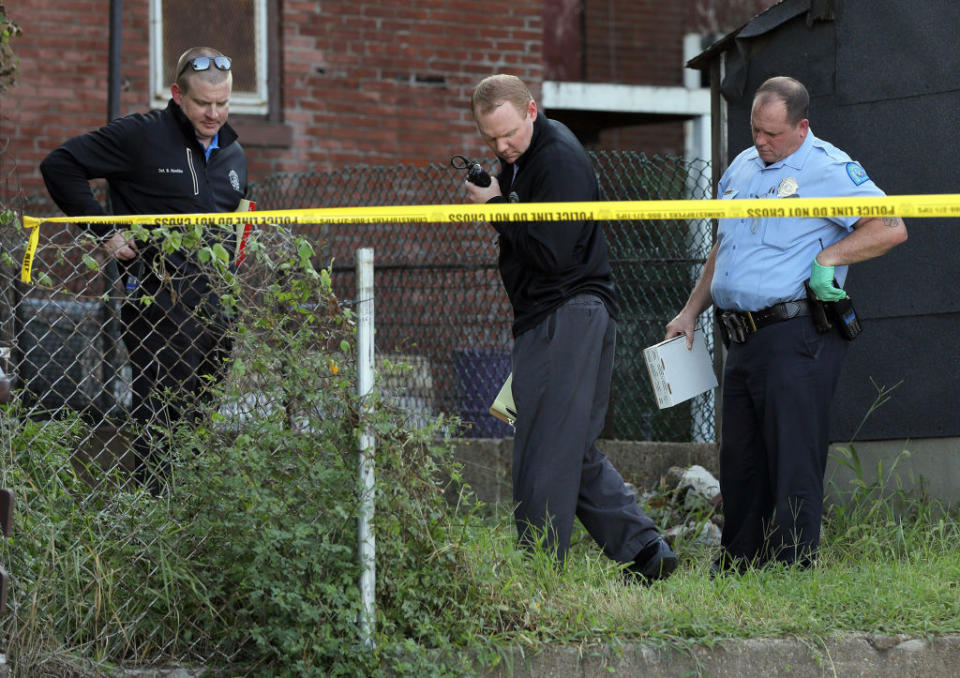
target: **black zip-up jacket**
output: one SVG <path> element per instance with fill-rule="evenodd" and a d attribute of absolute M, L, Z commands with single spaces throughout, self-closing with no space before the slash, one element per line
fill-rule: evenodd
<path fill-rule="evenodd" d="M 219 130 L 218 148 L 212 151 L 209 163 L 190 121 L 172 99 L 165 109 L 118 118 L 100 129 L 72 138 L 47 156 L 40 167 L 48 191 L 59 208 L 68 216 L 102 215 L 105 211 L 93 196 L 88 181 L 101 177 L 108 181 L 112 214 L 173 214 L 223 212 L 234 211 L 247 192 L 247 168 L 245 156 L 235 131 L 227 123 Z M 143 293 L 154 295 L 154 303 L 167 310 L 179 302 L 194 310 L 209 293 L 209 285 L 197 261 L 189 253 L 177 252 L 163 257 L 168 281 L 163 286 L 150 265 L 141 267 L 145 275 L 138 281 Z M 235 251 L 224 230 L 205 226 L 204 237 L 222 242 L 229 253 Z M 152 263 L 159 254 L 157 247 L 138 242 L 140 260 Z M 114 229 L 101 224 L 90 227 L 98 236 L 105 237 Z"/>
<path fill-rule="evenodd" d="M 542 221 L 532 220 L 516 222 L 492 222 L 500 236 L 499 268 L 505 288 L 514 310 L 513 333 L 515 337 L 532 328 L 569 299 L 581 294 L 594 294 L 602 300 L 612 318 L 617 319 L 619 308 L 611 272 L 606 242 L 601 225 L 590 220 Z M 498 179 L 502 194 L 489 202 L 507 201 L 523 203 L 546 202 L 595 201 L 599 199 L 599 186 L 592 164 L 581 144 L 566 126 L 539 113 L 535 122 L 530 146 L 513 165 L 500 160 L 501 168 Z M 531 204 L 530 212 L 535 213 L 537 208 Z M 519 168 L 514 178 L 514 164 Z"/>

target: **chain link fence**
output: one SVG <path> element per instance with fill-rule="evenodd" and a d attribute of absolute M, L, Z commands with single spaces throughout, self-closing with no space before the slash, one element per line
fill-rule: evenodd
<path fill-rule="evenodd" d="M 374 248 L 377 286 L 377 354 L 410 365 L 402 383 L 390 383 L 415 416 L 443 412 L 463 417 L 465 437 L 509 437 L 510 428 L 486 412 L 509 370 L 512 312 L 498 276 L 496 234 L 487 224 L 319 224 L 299 227 L 299 232 L 316 244 L 320 265 L 332 264 L 335 291 L 344 299 L 353 295 L 353 252 L 360 247 Z M 120 277 L 115 263 L 93 264 L 91 244 L 78 244 L 79 229 L 43 226 L 43 237 L 34 268 L 44 284 L 22 286 L 16 279 L 25 237 L 6 235 L 4 272 L 0 285 L 0 346 L 10 348 L 10 365 L 29 403 L 49 413 L 65 407 L 99 418 L 129 415 L 134 391 L 129 358 L 120 339 Z M 707 393 L 686 404 L 659 411 L 647 376 L 642 350 L 662 339 L 664 324 L 680 309 L 699 274 L 712 242 L 710 221 L 641 220 L 609 222 L 604 225 L 621 304 L 615 372 L 605 437 L 625 440 L 714 441 L 713 395 Z M 461 174 L 448 166 L 353 167 L 331 172 L 272 176 L 252 187 L 251 196 L 261 209 L 402 204 L 462 203 Z M 710 197 L 709 163 L 626 152 L 592 153 L 605 200 L 654 200 Z M 23 213 L 51 217 L 57 212 L 43 196 L 23 201 Z"/>
<path fill-rule="evenodd" d="M 229 575 L 231 549 L 248 557 L 257 542 L 287 554 L 284 520 L 296 520 L 301 541 L 354 544 L 352 468 L 339 457 L 352 455 L 349 397 L 352 355 L 335 347 L 348 335 L 337 299 L 312 274 L 313 246 L 286 230 L 274 227 L 252 232 L 241 268 L 228 265 L 213 242 L 223 234 L 140 231 L 142 265 L 119 276 L 116 262 L 106 262 L 87 231 L 48 223 L 34 261 L 34 284 L 24 285 L 18 280 L 26 233 L 8 227 L 0 232 L 1 309 L 0 338 L 11 350 L 2 369 L 14 377 L 14 401 L 0 412 L 1 481 L 15 489 L 19 515 L 15 538 L 0 545 L 0 551 L 14 578 L 10 616 L 4 620 L 4 649 L 13 648 L 16 676 L 100 675 L 105 663 L 252 662 L 264 638 L 251 630 L 243 607 L 271 584 L 284 589 L 282 571 L 255 576 L 257 564 L 238 561 L 239 576 Z M 356 560 L 348 545 L 326 573 L 335 578 L 352 576 Z M 205 266 L 170 267 L 178 252 L 192 252 Z M 269 601 L 256 603 L 254 617 L 272 617 Z M 309 546 L 296 544 L 307 562 L 322 562 Z M 318 467 L 336 469 L 336 479 L 311 477 Z M 344 515 L 321 515 L 319 507 L 337 507 Z M 289 498 L 289 504 L 270 506 L 277 496 Z M 234 631 L 216 630 L 212 618 Z M 326 445 L 316 450 L 321 428 Z M 256 584 L 246 592 L 237 581 Z M 134 269 L 139 285 L 129 283 Z M 342 372 L 338 385 L 329 380 Z"/>
<path fill-rule="evenodd" d="M 458 414 L 469 424 L 463 435 L 470 437 L 509 437 L 511 428 L 488 415 L 488 407 L 509 372 L 512 312 L 496 270 L 496 234 L 486 223 L 417 225 L 318 225 L 315 237 L 324 245 L 323 256 L 334 261 L 337 290 L 347 296 L 352 289 L 351 254 L 358 246 L 374 247 L 377 288 L 377 350 L 380 355 L 402 356 L 414 368 L 407 383 L 408 403 L 412 408 Z M 710 221 L 643 221 L 611 222 L 604 224 L 621 304 L 615 373 L 605 437 L 629 440 L 714 441 L 713 395 L 707 393 L 686 404 L 659 411 L 647 374 L 641 350 L 663 339 L 665 323 L 680 309 L 699 274 L 713 241 Z M 289 209 L 307 206 L 415 204 L 446 204 L 462 202 L 461 174 L 446 166 L 402 167 L 361 167 L 325 173 L 274 176 L 253 187 L 254 198 L 262 209 Z M 591 154 L 600 182 L 602 200 L 709 199 L 710 166 L 707 161 L 645 156 L 635 152 L 599 152 Z"/>
<path fill-rule="evenodd" d="M 342 403 L 313 396 L 339 374 L 350 375 L 351 356 L 340 347 L 347 328 L 332 327 L 316 335 L 316 318 L 339 319 L 355 294 L 354 253 L 361 246 L 375 249 L 376 345 L 381 392 L 414 429 L 441 413 L 461 416 L 463 437 L 510 436 L 510 429 L 486 412 L 509 370 L 511 310 L 496 269 L 496 233 L 487 224 L 388 224 L 316 224 L 291 231 L 271 226 L 254 229 L 243 265 L 233 269 L 203 232 L 163 231 L 162 238 L 207 255 L 205 268 L 169 267 L 168 257 L 143 255 L 148 269 L 123 270 L 102 255 L 86 230 L 71 225 L 44 224 L 33 267 L 33 285 L 18 281 L 28 233 L 10 227 L 0 230 L 0 366 L 14 381 L 16 407 L 0 418 L 6 460 L 2 485 L 16 487 L 24 516 L 15 540 L 0 555 L 14 566 L 15 592 L 8 630 L 24 667 L 35 644 L 41 665 L 53 652 L 133 661 L 230 661 L 256 654 L 260 636 L 244 633 L 244 618 L 228 619 L 249 592 L 218 592 L 211 581 L 229 569 L 229 545 L 279 532 L 283 519 L 314 501 L 319 481 L 299 477 L 289 436 L 274 444 L 267 433 L 275 413 L 289 432 L 333 429 L 345 441 L 318 452 L 305 442 L 308 457 L 348 447 L 353 415 Z M 662 338 L 664 325 L 685 301 L 712 243 L 710 222 L 624 221 L 605 224 L 621 301 L 615 379 L 605 435 L 616 438 L 674 441 L 715 439 L 710 394 L 674 408 L 657 410 L 641 351 Z M 274 176 L 252 187 L 259 209 L 462 202 L 462 173 L 440 166 L 356 167 L 333 172 Z M 610 151 L 593 155 L 604 200 L 708 198 L 709 164 Z M 231 435 L 259 443 L 279 470 L 242 477 L 203 505 L 204 484 L 215 488 L 234 465 L 220 458 L 204 475 L 180 477 L 179 496 L 190 498 L 177 518 L 176 505 L 145 502 L 149 495 L 161 496 L 180 464 L 209 463 L 216 450 L 233 450 Z M 225 639 L 192 617 L 188 590 L 228 601 L 215 615 L 237 631 Z M 344 536 L 307 535 L 309 545 L 352 541 L 353 518 L 326 514 L 308 529 L 339 529 Z M 276 481 L 271 473 L 289 477 L 279 495 L 291 503 L 256 524 L 264 495 L 256 483 Z M 330 272 L 332 295 L 316 298 L 295 266 L 298 259 Z M 57 215 L 43 195 L 10 206 L 33 217 Z M 329 467 L 347 474 L 333 484 L 351 501 L 350 469 L 332 456 Z M 102 568 L 112 557 L 132 564 L 121 581 Z M 109 619 L 100 617 L 110 597 L 129 601 Z M 203 572 L 171 565 L 173 553 L 183 554 Z M 157 229 L 140 232 L 145 252 L 156 246 Z M 223 524 L 194 522 L 203 513 L 224 516 Z M 53 665 L 43 675 L 66 675 L 74 666 Z M 180 301 L 195 309 L 186 315 L 168 312 Z M 44 609 L 73 611 L 46 621 Z M 89 551 L 90 542 L 110 545 L 100 552 Z M 292 492 L 298 482 L 306 483 L 303 495 Z M 348 549 L 344 568 L 356 566 Z M 208 524 L 223 534 L 206 535 Z M 220 299 L 208 309 L 203 299 Z"/>

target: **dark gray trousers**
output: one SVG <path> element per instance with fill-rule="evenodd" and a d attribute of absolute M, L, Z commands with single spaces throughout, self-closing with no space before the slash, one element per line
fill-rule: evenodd
<path fill-rule="evenodd" d="M 513 353 L 513 392 L 517 412 L 512 471 L 516 522 L 521 545 L 528 547 L 542 537 L 545 551 L 554 552 L 562 565 L 568 550 L 575 516 L 579 519 L 607 556 L 621 563 L 631 562 L 638 552 L 658 538 L 659 533 L 624 484 L 622 477 L 594 444 L 602 430 L 609 399 L 617 328 L 599 297 L 581 294 L 565 303 L 535 327 L 516 338 Z"/>
<path fill-rule="evenodd" d="M 789 564 L 809 565 L 816 556 L 819 545 L 828 444 L 830 407 L 848 345 L 836 329 L 819 335 L 809 317 L 800 317 L 765 327 L 742 344 L 731 343 L 724 368 L 721 443 L 719 453 L 720 477 L 724 518 L 722 544 L 725 554 L 757 566 L 773 560 Z"/>

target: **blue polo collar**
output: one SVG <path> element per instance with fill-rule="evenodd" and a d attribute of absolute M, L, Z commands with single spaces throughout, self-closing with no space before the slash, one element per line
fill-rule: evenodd
<path fill-rule="evenodd" d="M 219 131 L 211 140 L 209 144 L 205 149 L 205 158 L 207 162 L 209 162 L 211 154 L 214 149 L 219 149 Z"/>

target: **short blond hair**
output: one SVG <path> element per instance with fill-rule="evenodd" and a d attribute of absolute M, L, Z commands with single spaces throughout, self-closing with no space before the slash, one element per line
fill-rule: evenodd
<path fill-rule="evenodd" d="M 530 102 L 534 100 L 528 88 L 521 79 L 513 75 L 503 74 L 496 74 L 485 78 L 474 88 L 471 99 L 471 110 L 475 118 L 479 114 L 486 114 L 494 109 L 503 102 L 510 102 L 522 115 Z"/>
<path fill-rule="evenodd" d="M 176 71 L 176 83 L 184 94 L 189 90 L 189 81 L 195 77 L 200 77 L 211 83 L 217 84 L 233 76 L 231 71 L 223 71 L 213 66 L 204 71 L 195 71 L 191 68 L 185 68 L 187 63 L 194 58 L 202 56 L 213 57 L 226 56 L 216 48 L 200 46 L 191 48 L 182 53 L 178 60 Z"/>

